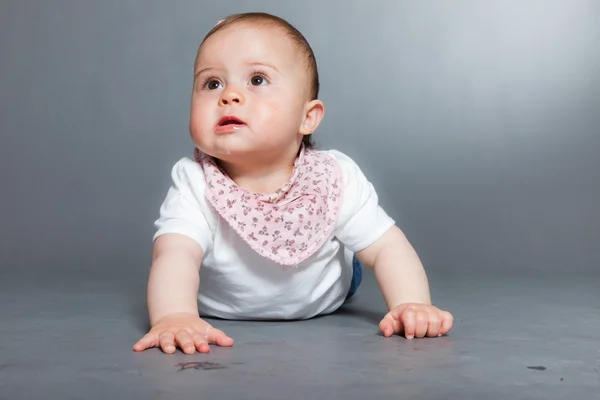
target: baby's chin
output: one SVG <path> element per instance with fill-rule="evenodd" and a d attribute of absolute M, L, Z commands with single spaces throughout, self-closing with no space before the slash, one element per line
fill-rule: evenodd
<path fill-rule="evenodd" d="M 243 134 L 241 131 L 239 135 L 235 133 L 228 135 L 212 135 L 200 136 L 201 140 L 194 140 L 197 148 L 204 153 L 212 157 L 226 162 L 235 163 L 245 162 L 254 163 L 262 163 L 266 159 L 275 159 L 285 153 L 287 154 L 288 145 L 286 145 L 282 142 L 265 141 Z M 295 146 L 295 143 L 289 143 L 289 146 Z M 298 147 L 301 145 L 299 141 Z"/>
<path fill-rule="evenodd" d="M 204 153 L 212 157 L 220 160 L 232 162 L 238 160 L 249 158 L 258 153 L 256 146 L 246 146 L 234 143 L 217 143 L 219 144 L 205 145 L 197 145 L 198 149 Z"/>

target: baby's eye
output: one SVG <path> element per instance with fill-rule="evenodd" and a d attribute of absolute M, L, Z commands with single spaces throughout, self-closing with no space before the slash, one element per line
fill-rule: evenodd
<path fill-rule="evenodd" d="M 263 85 L 267 83 L 267 79 L 263 76 L 258 74 L 256 75 L 255 75 L 251 78 L 250 83 L 254 86 L 259 86 Z"/>
<path fill-rule="evenodd" d="M 219 88 L 220 88 L 221 83 L 219 81 L 212 79 L 208 81 L 207 81 L 205 85 L 204 86 L 205 89 L 210 90 L 215 90 Z"/>

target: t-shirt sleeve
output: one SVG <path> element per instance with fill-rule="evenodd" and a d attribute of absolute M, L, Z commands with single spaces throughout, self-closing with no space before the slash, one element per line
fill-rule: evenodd
<path fill-rule="evenodd" d="M 214 215 L 204 193 L 206 189 L 204 175 L 200 166 L 194 161 L 188 158 L 183 158 L 175 164 L 171 172 L 172 183 L 160 208 L 159 217 L 154 224 L 157 230 L 154 235 L 153 240 L 166 233 L 176 233 L 185 235 L 196 241 L 201 247 L 205 255 L 213 245 Z"/>
<path fill-rule="evenodd" d="M 343 204 L 334 233 L 337 238 L 350 250 L 354 252 L 361 251 L 373 243 L 395 224 L 394 220 L 379 206 L 377 194 L 372 184 L 367 179 L 359 167 L 350 157 L 336 150 L 332 150 L 328 152 L 336 159 L 339 164 L 344 176 Z"/>

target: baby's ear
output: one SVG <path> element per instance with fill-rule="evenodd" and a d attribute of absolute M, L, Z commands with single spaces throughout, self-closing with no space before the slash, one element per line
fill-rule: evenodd
<path fill-rule="evenodd" d="M 299 132 L 303 135 L 309 135 L 313 133 L 317 128 L 324 116 L 324 105 L 322 101 L 317 99 L 318 100 L 313 100 L 308 103 L 305 108 L 305 115 L 302 123 L 300 127 Z"/>

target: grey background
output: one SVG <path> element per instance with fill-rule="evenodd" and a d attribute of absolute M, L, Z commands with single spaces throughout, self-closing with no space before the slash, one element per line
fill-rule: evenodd
<path fill-rule="evenodd" d="M 600 2 L 596 1 L 239 1 L 82 1 L 0 0 L 0 369 L 0 399 L 209 398 L 279 399 L 284 398 L 513 399 L 596 398 L 600 388 L 600 251 Z M 156 349 L 134 354 L 130 347 L 148 330 L 145 291 L 154 221 L 169 184 L 170 169 L 178 159 L 193 152 L 187 129 L 194 54 L 205 33 L 223 16 L 242 11 L 267 11 L 288 19 L 306 35 L 318 58 L 326 116 L 315 138 L 322 148 L 336 148 L 354 157 L 378 189 L 382 204 L 412 241 L 428 270 L 435 304 L 452 312 L 456 321 L 450 336 L 425 340 L 383 339 L 376 328 L 386 309 L 372 274 L 367 273 L 355 299 L 332 316 L 292 322 L 210 321 L 235 339 L 234 348 L 212 348 L 210 355 L 165 355 Z M 180 370 L 185 362 L 198 362 L 197 369 Z"/>
<path fill-rule="evenodd" d="M 372 1 L 289 2 L 267 1 L 231 2 L 195 1 L 2 1 L 0 8 L 0 179 L 3 189 L 0 258 L 3 274 L 43 265 L 45 270 L 74 270 L 100 274 L 117 268 L 146 273 L 155 218 L 168 186 L 170 168 L 180 157 L 192 154 L 187 127 L 193 63 L 196 48 L 206 32 L 222 17 L 234 12 L 263 10 L 285 17 L 303 31 L 315 51 L 319 65 L 326 116 L 314 139 L 322 148 L 337 148 L 354 157 L 379 191 L 383 206 L 406 232 L 430 272 L 478 272 L 587 273 L 599 271 L 600 207 L 600 3 L 596 1 Z"/>

